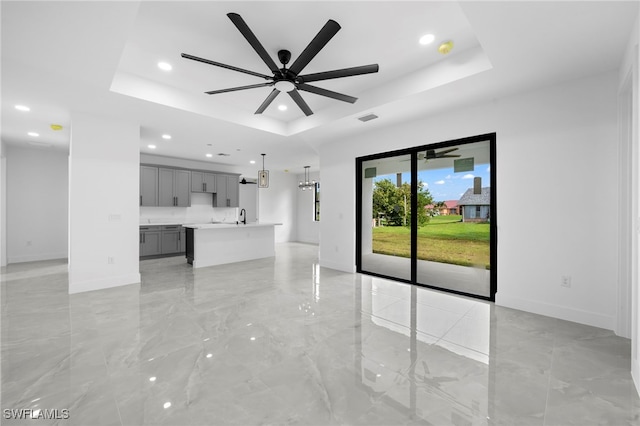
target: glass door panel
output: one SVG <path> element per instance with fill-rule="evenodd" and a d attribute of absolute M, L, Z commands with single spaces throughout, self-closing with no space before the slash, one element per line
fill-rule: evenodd
<path fill-rule="evenodd" d="M 361 192 L 360 267 L 361 271 L 411 281 L 411 155 L 407 154 L 363 161 L 361 169 Z"/>
<path fill-rule="evenodd" d="M 417 283 L 483 297 L 491 297 L 490 271 L 491 267 L 491 242 L 490 217 L 492 199 L 491 176 L 491 146 L 489 140 L 472 143 L 442 146 L 417 152 L 417 163 L 419 187 L 428 188 L 429 203 L 426 207 L 427 221 L 417 225 Z"/>

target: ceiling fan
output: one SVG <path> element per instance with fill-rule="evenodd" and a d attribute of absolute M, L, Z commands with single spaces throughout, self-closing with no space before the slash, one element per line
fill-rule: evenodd
<path fill-rule="evenodd" d="M 442 151 L 437 152 L 434 150 L 428 150 L 424 153 L 418 153 L 418 160 L 424 159 L 426 163 L 426 161 L 439 158 L 456 158 L 461 156 L 458 154 L 448 154 L 450 153 L 459 149 L 459 148 L 455 147 L 455 148 L 446 149 Z"/>
<path fill-rule="evenodd" d="M 263 78 L 268 81 L 263 83 L 204 92 L 209 95 L 270 86 L 275 86 L 272 91 L 258 108 L 254 114 L 262 114 L 280 92 L 287 92 L 300 109 L 308 116 L 313 114 L 313 112 L 298 91 L 304 91 L 350 103 L 354 103 L 357 98 L 308 84 L 306 83 L 378 72 L 379 68 L 378 64 L 374 64 L 301 75 L 300 74 L 308 64 L 341 28 L 338 23 L 330 19 L 297 58 L 288 69 L 287 65 L 291 58 L 291 52 L 284 50 L 278 50 L 278 58 L 283 68 L 279 68 L 240 15 L 236 13 L 227 13 L 229 18 L 261 58 L 273 74 L 272 76 L 194 56 L 182 52 L 181 57 L 243 73 Z"/>
<path fill-rule="evenodd" d="M 450 153 L 459 149 L 459 148 L 455 147 L 453 148 L 445 149 L 445 150 L 437 152 L 431 149 L 424 152 L 424 153 L 420 152 L 416 155 L 418 160 L 425 160 L 425 162 L 433 159 L 444 158 L 456 158 L 462 156 L 458 154 L 450 154 Z M 408 159 L 406 160 L 400 160 L 403 161 L 411 161 Z"/>
<path fill-rule="evenodd" d="M 247 181 L 246 178 L 243 177 L 240 181 L 239 183 L 244 185 L 249 184 L 257 184 L 257 182 L 251 181 Z"/>

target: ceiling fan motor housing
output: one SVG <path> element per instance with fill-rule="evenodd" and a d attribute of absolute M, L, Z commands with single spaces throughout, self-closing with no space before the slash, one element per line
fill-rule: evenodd
<path fill-rule="evenodd" d="M 291 52 L 287 50 L 279 50 L 278 53 L 278 57 L 280 62 L 284 65 L 288 64 L 290 60 L 291 56 Z"/>

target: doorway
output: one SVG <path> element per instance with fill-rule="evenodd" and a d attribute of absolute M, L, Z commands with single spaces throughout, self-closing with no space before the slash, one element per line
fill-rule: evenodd
<path fill-rule="evenodd" d="M 497 290 L 496 269 L 496 196 L 495 134 L 487 134 L 357 158 L 357 232 L 356 263 L 358 272 L 402 281 L 493 301 Z"/>

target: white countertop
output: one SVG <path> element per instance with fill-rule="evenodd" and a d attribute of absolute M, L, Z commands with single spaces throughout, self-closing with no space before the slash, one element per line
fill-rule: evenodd
<path fill-rule="evenodd" d="M 269 226 L 282 225 L 282 223 L 272 223 L 254 222 L 252 223 L 247 223 L 246 225 L 241 223 L 237 224 L 235 223 L 211 223 L 191 224 L 187 224 L 181 225 L 186 228 L 201 229 L 226 229 L 235 228 L 258 227 L 265 227 Z"/>

